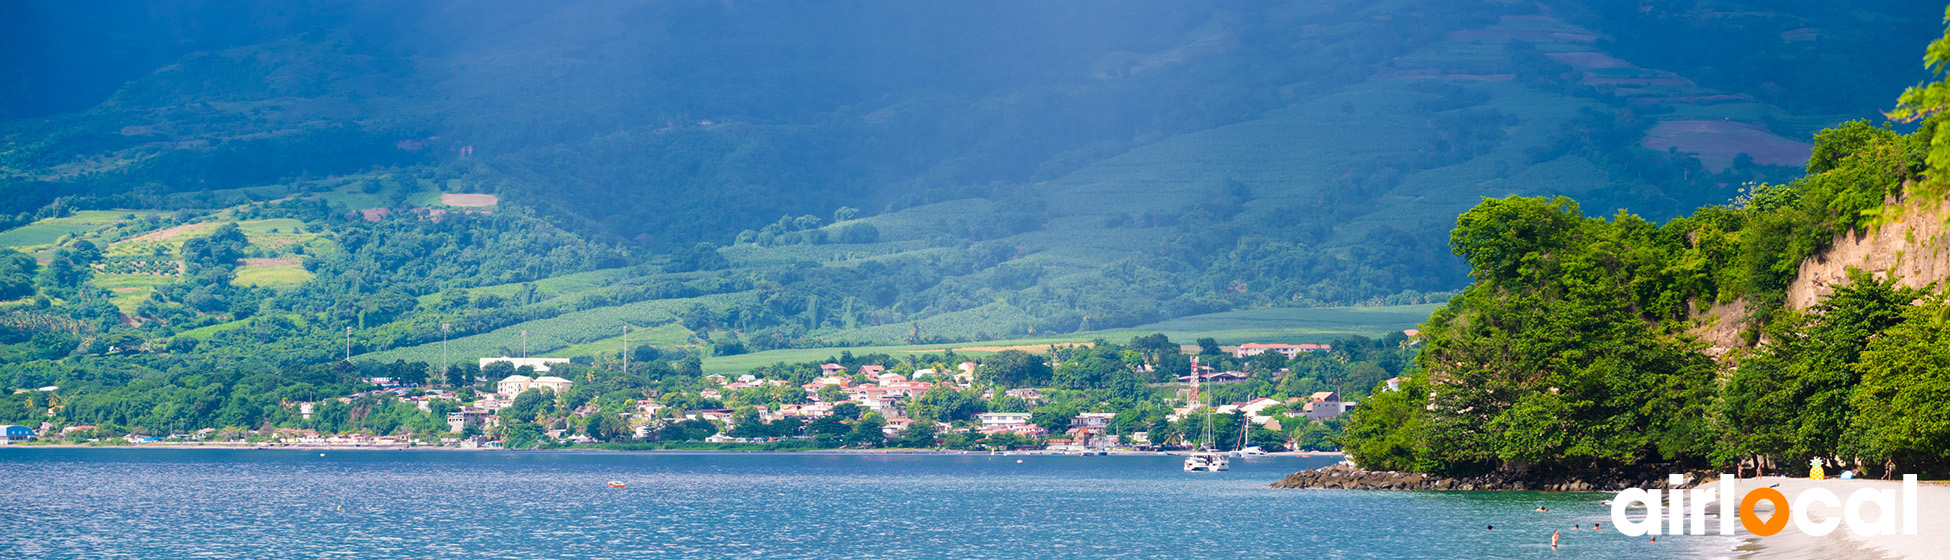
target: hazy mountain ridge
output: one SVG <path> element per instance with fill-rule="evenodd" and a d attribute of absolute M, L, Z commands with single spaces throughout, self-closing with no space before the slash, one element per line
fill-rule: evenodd
<path fill-rule="evenodd" d="M 306 220 L 335 241 L 370 227 L 345 215 L 385 209 L 398 219 L 443 209 L 438 192 L 500 194 L 497 215 L 544 220 L 577 234 L 574 251 L 621 255 L 610 265 L 570 259 L 499 280 L 469 274 L 385 280 L 387 267 L 368 261 L 310 280 L 303 290 L 325 300 L 392 291 L 383 309 L 290 316 L 316 352 L 331 350 L 340 323 L 382 316 L 399 323 L 360 334 L 359 353 L 437 343 L 441 321 L 465 325 L 462 336 L 509 330 L 552 317 L 672 325 L 657 299 L 714 296 L 659 345 L 834 344 L 912 335 L 961 339 L 1137 325 L 1190 314 L 1246 307 L 1423 301 L 1465 280 L 1444 242 L 1455 216 L 1485 196 L 1574 194 L 1593 209 L 1627 207 L 1657 219 L 1733 198 L 1740 182 L 1797 177 L 1796 166 L 1737 163 L 1711 171 L 1689 156 L 1642 147 L 1646 132 L 1669 122 L 1743 121 L 1790 144 L 1841 116 L 1792 113 L 1759 101 L 1769 94 L 1707 89 L 1711 67 L 1645 68 L 1615 50 L 1623 28 L 1609 3 L 1300 3 L 1124 6 L 1118 26 L 1101 19 L 1107 5 L 951 7 L 867 4 L 829 9 L 591 5 L 481 9 L 465 4 L 432 5 L 397 17 L 429 25 L 377 26 L 376 8 L 346 16 L 347 23 L 187 57 L 133 81 L 91 111 L 0 123 L 0 201 L 20 225 L 77 208 L 226 209 L 239 214 L 193 214 L 185 224 L 262 216 Z M 445 299 L 623 263 L 612 280 L 701 273 L 716 285 L 645 292 L 628 285 L 567 288 L 508 312 Z M 72 226 L 51 223 L 8 244 L 54 255 Z M 137 325 L 170 324 L 139 311 L 147 285 L 111 288 Z M 205 329 L 245 327 L 247 314 L 211 307 Z M 591 331 L 536 350 L 558 350 L 610 337 Z M 280 283 L 242 301 L 277 301 Z M 1775 33 L 1746 22 L 1732 36 Z M 1706 136 L 1690 144 L 1722 150 L 1726 142 Z M 649 302 L 641 317 L 617 310 L 638 302 Z M 1845 104 L 1795 102 L 1830 111 Z M 296 258 L 261 246 L 267 258 Z"/>

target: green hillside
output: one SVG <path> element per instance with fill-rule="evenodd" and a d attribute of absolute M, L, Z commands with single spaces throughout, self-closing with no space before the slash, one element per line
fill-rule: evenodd
<path fill-rule="evenodd" d="M 473 7 L 435 2 L 410 13 L 347 14 L 314 33 L 279 33 L 194 53 L 125 77 L 87 109 L 0 120 L 0 246 L 19 251 L 0 298 L 24 318 L 0 340 L 42 367 L 133 359 L 159 370 L 223 363 L 269 368 L 330 363 L 350 348 L 355 368 L 449 355 L 474 357 L 528 352 L 594 357 L 620 349 L 623 324 L 645 332 L 631 343 L 720 363 L 844 348 L 1117 337 L 1150 330 L 1188 338 L 1296 340 L 1401 330 L 1469 280 L 1447 243 L 1455 216 L 1487 197 L 1575 195 L 1592 213 L 1627 207 L 1656 221 L 1734 199 L 1748 182 L 1784 182 L 1801 176 L 1813 130 L 1883 107 L 1830 101 L 1853 94 L 1843 84 L 1786 94 L 1621 37 L 1668 36 L 1675 25 L 1613 2 L 1391 1 L 1116 5 L 763 7 L 724 13 L 722 7 Z M 1791 3 L 1649 8 L 1742 39 L 1749 56 L 1767 57 L 1780 41 L 1800 49 L 1808 33 L 1865 52 L 1920 43 L 1936 15 L 1898 6 Z M 1845 58 L 1806 55 L 1808 68 L 1900 84 L 1917 76 L 1892 70 L 1868 77 Z M 141 355 L 90 353 L 97 340 L 148 340 Z M 1819 24 L 1816 18 L 1892 22 L 1881 32 Z M 868 37 L 933 29 L 896 50 Z M 415 17 L 467 26 L 496 40 L 443 25 L 400 34 Z M 1365 323 L 1354 309 L 1408 309 Z M 1121 25 L 1097 25 L 1114 9 Z"/>

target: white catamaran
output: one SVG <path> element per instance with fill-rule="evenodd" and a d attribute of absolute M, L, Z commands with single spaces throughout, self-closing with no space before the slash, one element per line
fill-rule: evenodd
<path fill-rule="evenodd" d="M 1230 459 L 1224 454 L 1217 452 L 1213 445 L 1213 420 L 1209 407 L 1204 407 L 1209 409 L 1204 414 L 1203 431 L 1199 448 L 1185 458 L 1183 470 L 1187 472 L 1213 472 L 1229 470 Z M 1202 377 L 1197 358 L 1193 356 L 1191 364 L 1193 382 L 1192 387 L 1192 395 L 1198 395 L 1199 382 Z M 1203 401 L 1198 404 L 1203 406 Z"/>

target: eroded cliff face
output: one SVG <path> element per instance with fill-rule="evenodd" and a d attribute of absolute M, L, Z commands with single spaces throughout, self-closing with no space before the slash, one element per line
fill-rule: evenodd
<path fill-rule="evenodd" d="M 1950 282 L 1950 239 L 1950 205 L 1919 206 L 1892 199 L 1886 206 L 1895 215 L 1894 219 L 1873 230 L 1846 233 L 1836 236 L 1828 246 L 1802 262 L 1799 272 L 1787 289 L 1785 305 L 1790 309 L 1807 309 L 1834 292 L 1834 285 L 1848 283 L 1848 268 L 1855 268 L 1882 278 L 1895 278 L 1899 286 L 1920 288 Z M 1732 350 L 1749 347 L 1742 333 L 1747 329 L 1748 302 L 1743 299 L 1702 308 L 1695 304 L 1693 335 L 1709 346 L 1704 352 L 1717 359 L 1726 360 Z"/>
<path fill-rule="evenodd" d="M 1945 221 L 1949 216 L 1942 205 L 1920 208 L 1894 200 L 1887 208 L 1899 212 L 1896 219 L 1873 230 L 1838 235 L 1829 246 L 1804 261 L 1797 276 L 1788 286 L 1786 306 L 1793 309 L 1806 309 L 1833 292 L 1833 285 L 1848 283 L 1847 269 L 1853 267 L 1881 278 L 1895 278 L 1899 285 L 1907 287 L 1926 287 L 1950 278 L 1950 231 Z"/>

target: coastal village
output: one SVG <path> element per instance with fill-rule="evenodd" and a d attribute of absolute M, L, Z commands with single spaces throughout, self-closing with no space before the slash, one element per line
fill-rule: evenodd
<path fill-rule="evenodd" d="M 606 371 L 569 357 L 479 357 L 465 383 L 456 384 L 378 376 L 358 379 L 361 390 L 333 398 L 284 402 L 285 419 L 256 427 L 208 427 L 169 433 L 116 435 L 98 425 L 7 426 L 0 444 L 42 442 L 152 445 L 398 448 L 439 447 L 471 449 L 600 447 L 684 449 L 944 449 L 1097 454 L 1203 448 L 1231 451 L 1332 451 L 1342 417 L 1359 404 L 1333 389 L 1259 396 L 1240 391 L 1294 376 L 1288 365 L 1329 357 L 1334 345 L 1248 343 L 1222 349 L 1218 355 L 1130 357 L 1131 349 L 1112 344 L 1052 350 L 1055 361 L 1017 351 L 988 356 L 930 355 L 928 359 L 852 358 L 787 368 L 761 368 L 743 375 L 700 374 L 691 383 L 595 396 L 578 386 L 600 384 Z M 1021 386 L 1020 379 L 1001 379 L 1008 360 L 1061 369 L 1062 359 L 1087 360 L 1094 354 L 1125 354 L 1120 366 L 1161 380 L 1140 387 L 1147 400 L 1115 399 L 1075 406 L 1102 395 L 1045 386 Z M 388 406 L 434 420 L 417 427 L 406 422 L 387 430 L 328 428 Z M 1173 359 L 1184 366 L 1183 375 L 1158 376 Z M 54 416 L 58 387 L 47 387 L 50 418 Z M 1380 391 L 1397 385 L 1399 376 L 1376 385 Z M 1200 442 L 1199 432 L 1220 434 Z"/>

